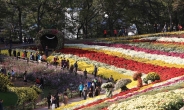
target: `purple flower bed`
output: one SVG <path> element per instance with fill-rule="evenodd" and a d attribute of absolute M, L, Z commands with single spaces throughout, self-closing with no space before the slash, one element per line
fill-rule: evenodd
<path fill-rule="evenodd" d="M 1 66 L 6 68 L 6 71 L 9 71 L 14 70 L 16 74 L 16 77 L 21 79 L 17 79 L 19 80 L 23 80 L 23 75 L 26 70 L 27 72 L 27 78 L 28 82 L 32 82 L 35 83 L 37 77 L 40 78 L 42 77 L 44 80 L 44 86 L 46 86 L 52 89 L 55 89 L 59 91 L 60 92 L 62 92 L 68 88 L 71 90 L 77 90 L 80 83 L 81 82 L 86 83 L 86 79 L 80 75 L 70 74 L 66 71 L 63 72 L 60 67 L 56 68 L 55 66 L 51 65 L 48 66 L 48 67 L 43 63 L 27 63 L 26 61 L 22 60 L 17 60 L 10 57 L 7 57 L 5 60 L 5 62 L 1 63 Z"/>
<path fill-rule="evenodd" d="M 44 80 L 44 86 L 46 86 L 50 88 L 58 90 L 60 92 L 62 92 L 68 88 L 71 90 L 77 90 L 80 83 L 81 82 L 86 82 L 85 78 L 80 76 L 80 75 L 70 74 L 66 72 L 66 73 L 59 72 L 55 73 L 49 73 L 45 72 L 43 73 L 39 73 L 35 72 L 37 73 L 29 73 L 27 77 L 29 79 L 27 80 L 34 81 L 35 81 L 37 77 L 40 78 L 42 76 Z"/>

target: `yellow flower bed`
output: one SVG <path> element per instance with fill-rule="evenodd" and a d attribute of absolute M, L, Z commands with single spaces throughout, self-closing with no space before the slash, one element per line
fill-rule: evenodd
<path fill-rule="evenodd" d="M 1 54 L 8 55 L 9 57 L 9 53 L 7 49 L 3 50 L 1 50 Z M 22 56 L 23 52 L 22 48 L 21 50 L 16 50 L 16 54 L 18 52 L 20 52 L 20 56 Z M 27 56 L 29 59 L 31 52 L 30 51 L 27 51 Z M 13 48 L 12 51 L 13 53 Z M 13 54 L 12 55 L 13 57 Z"/>
<path fill-rule="evenodd" d="M 116 80 L 123 78 L 127 78 L 132 80 L 132 83 L 131 83 L 126 87 L 131 88 L 132 88 L 136 86 L 137 82 L 135 81 L 133 81 L 132 76 L 128 75 L 123 75 L 125 74 L 119 73 L 114 71 L 103 67 L 99 67 L 98 70 L 98 75 L 103 76 L 106 78 L 109 78 L 112 74 L 115 81 Z M 78 66 L 79 70 L 81 70 L 83 71 L 85 68 L 89 74 L 92 74 L 94 67 L 94 65 L 92 64 L 88 64 L 84 61 L 76 61 L 78 62 Z M 72 58 L 67 58 L 65 59 L 69 59 L 70 63 L 70 65 L 75 63 L 76 60 Z M 54 56 L 49 56 L 47 59 L 48 63 L 49 62 L 53 61 Z M 58 62 L 62 61 L 61 60 L 61 59 L 60 57 Z"/>
<path fill-rule="evenodd" d="M 6 50 L 1 50 L 1 54 L 8 55 L 9 55 L 8 52 L 7 48 Z"/>

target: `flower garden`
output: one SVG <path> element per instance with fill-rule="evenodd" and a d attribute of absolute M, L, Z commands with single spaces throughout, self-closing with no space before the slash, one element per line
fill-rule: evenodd
<path fill-rule="evenodd" d="M 64 58 L 69 59 L 71 65 L 76 61 L 78 61 L 79 69 L 82 70 L 86 69 L 90 75 L 92 73 L 94 65 L 98 66 L 98 75 L 104 78 L 108 78 L 112 75 L 115 80 L 117 81 L 123 78 L 126 79 L 131 79 L 131 81 L 127 86 L 128 90 L 122 92 L 119 90 L 115 90 L 112 97 L 108 97 L 108 98 L 104 95 L 102 95 L 66 105 L 56 109 L 57 110 L 98 110 L 96 109 L 103 110 L 178 110 L 184 106 L 184 91 L 183 87 L 184 81 L 184 40 L 184 34 L 183 31 L 162 34 L 164 33 L 142 35 L 114 38 L 105 38 L 97 39 L 92 42 L 85 42 L 73 44 L 65 43 L 65 48 L 57 51 L 53 53 L 47 58 L 47 62 L 52 63 L 54 56 L 56 56 L 59 58 Z M 137 81 L 133 77 L 135 73 L 142 73 L 141 77 L 144 83 L 142 87 L 137 87 Z M 7 53 L 6 50 L 0 52 L 3 53 Z M 153 76 L 156 80 L 152 80 Z M 30 52 L 35 50 L 30 50 Z"/>

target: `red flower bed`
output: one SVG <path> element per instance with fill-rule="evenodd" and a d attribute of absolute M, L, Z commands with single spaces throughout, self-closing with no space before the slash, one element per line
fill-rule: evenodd
<path fill-rule="evenodd" d="M 129 69 L 129 70 L 141 72 L 143 73 L 154 72 L 158 73 L 161 79 L 161 81 L 167 80 L 174 77 L 180 76 L 184 74 L 184 69 L 182 68 L 168 67 L 164 67 L 156 65 L 146 63 L 130 60 L 123 58 L 118 57 L 116 56 L 105 54 L 101 52 L 98 52 L 85 50 L 73 48 L 66 48 L 59 51 L 62 53 L 69 54 L 73 54 L 78 56 L 81 57 L 86 57 L 90 59 L 91 60 L 93 60 L 115 66 L 121 68 Z"/>

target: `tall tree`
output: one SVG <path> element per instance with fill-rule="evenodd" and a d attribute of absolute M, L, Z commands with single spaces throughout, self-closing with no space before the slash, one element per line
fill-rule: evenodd
<path fill-rule="evenodd" d="M 124 15 L 126 9 L 129 4 L 129 0 L 122 0 L 124 1 L 116 0 L 98 0 L 98 1 L 101 6 L 102 12 L 104 12 L 104 16 L 106 20 L 107 18 L 107 23 L 108 29 L 110 32 L 110 36 L 114 35 L 113 34 L 113 29 L 115 28 L 119 28 L 117 27 L 116 27 L 118 23 L 119 25 L 118 21 L 124 21 L 124 20 L 127 15 Z"/>
<path fill-rule="evenodd" d="M 24 9 L 28 4 L 28 2 L 24 0 L 4 0 L 8 3 L 7 4 L 11 5 L 13 9 L 15 9 L 18 13 L 18 20 L 19 34 L 19 41 L 22 42 L 22 30 L 23 32 L 22 25 L 22 13 Z"/>

